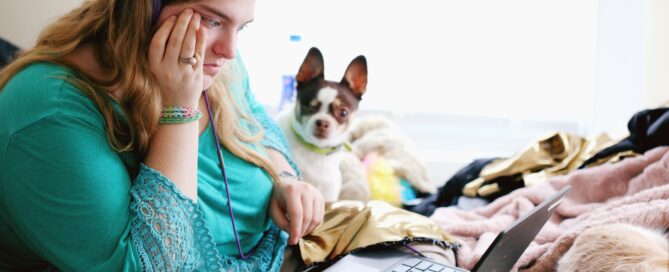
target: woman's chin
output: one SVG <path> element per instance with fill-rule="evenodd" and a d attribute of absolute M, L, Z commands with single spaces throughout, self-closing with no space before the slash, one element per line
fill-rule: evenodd
<path fill-rule="evenodd" d="M 212 77 L 208 75 L 204 75 L 203 80 L 203 89 L 206 90 L 212 85 L 213 81 L 213 77 Z"/>

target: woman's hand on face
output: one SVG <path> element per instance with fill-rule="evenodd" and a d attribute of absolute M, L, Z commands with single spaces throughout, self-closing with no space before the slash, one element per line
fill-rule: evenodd
<path fill-rule="evenodd" d="M 288 243 L 292 245 L 297 244 L 300 238 L 309 233 L 322 222 L 324 214 L 324 199 L 321 193 L 314 187 L 306 182 L 294 180 L 292 181 L 280 182 L 275 185 L 270 203 L 270 215 L 278 227 L 289 233 L 289 238 Z"/>
<path fill-rule="evenodd" d="M 165 20 L 153 36 L 149 50 L 149 61 L 151 70 L 161 91 L 163 105 L 185 106 L 196 108 L 203 88 L 203 66 L 206 40 L 204 28 L 200 28 L 200 15 L 186 8 L 179 16 L 172 16 Z M 187 59 L 194 56 L 196 63 L 192 64 L 187 63 L 179 58 Z"/>

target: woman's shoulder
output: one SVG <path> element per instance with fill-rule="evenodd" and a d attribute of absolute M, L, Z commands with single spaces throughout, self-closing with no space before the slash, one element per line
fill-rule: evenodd
<path fill-rule="evenodd" d="M 61 87 L 62 84 L 66 82 L 66 78 L 70 76 L 74 76 L 74 72 L 68 67 L 53 63 L 45 62 L 38 62 L 29 64 L 18 72 L 8 81 L 7 85 L 3 89 L 3 93 L 6 88 L 10 90 L 17 87 L 26 88 L 32 87 L 31 90 L 42 89 L 47 88 L 52 89 Z M 24 92 L 24 94 L 35 94 L 28 89 L 28 92 Z"/>
<path fill-rule="evenodd" d="M 75 77 L 75 73 L 67 67 L 50 63 L 40 62 L 29 65 L 14 75 L 0 91 L 0 116 L 10 116 L 6 128 L 15 131 L 40 120 L 56 115 L 66 115 L 99 119 L 100 115 L 92 100 L 71 83 L 71 79 Z"/>

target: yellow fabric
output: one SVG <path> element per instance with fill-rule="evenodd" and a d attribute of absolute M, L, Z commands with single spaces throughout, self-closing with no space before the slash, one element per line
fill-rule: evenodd
<path fill-rule="evenodd" d="M 453 239 L 435 223 L 427 217 L 398 208 L 382 201 L 371 201 L 366 203 L 358 201 L 340 201 L 326 204 L 326 210 L 324 222 L 311 233 L 299 241 L 299 246 L 302 259 L 307 266 L 317 262 L 329 260 L 356 249 L 384 242 L 395 241 L 400 241 L 406 238 L 426 238 L 449 243 L 454 243 Z"/>
<path fill-rule="evenodd" d="M 384 157 L 378 155 L 374 156 L 370 156 L 366 159 L 368 164 L 367 173 L 371 194 L 371 200 L 380 200 L 385 201 L 396 207 L 400 207 L 402 202 L 401 195 L 402 189 L 399 178 L 396 174 L 393 168 Z"/>
<path fill-rule="evenodd" d="M 499 177 L 522 174 L 524 186 L 530 186 L 543 181 L 552 176 L 565 174 L 577 168 L 586 160 L 604 148 L 615 143 L 608 135 L 602 134 L 586 139 L 577 135 L 563 132 L 552 132 L 530 144 L 520 153 L 510 158 L 497 160 L 483 168 L 478 178 L 467 183 L 462 191 L 464 195 L 472 197 L 479 196 L 487 196 L 499 192 L 499 185 L 488 182 Z"/>

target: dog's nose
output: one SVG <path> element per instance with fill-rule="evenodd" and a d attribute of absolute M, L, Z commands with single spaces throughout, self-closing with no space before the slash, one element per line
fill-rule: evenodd
<path fill-rule="evenodd" d="M 316 125 L 318 129 L 328 129 L 330 124 L 329 121 L 325 120 L 316 120 Z"/>

